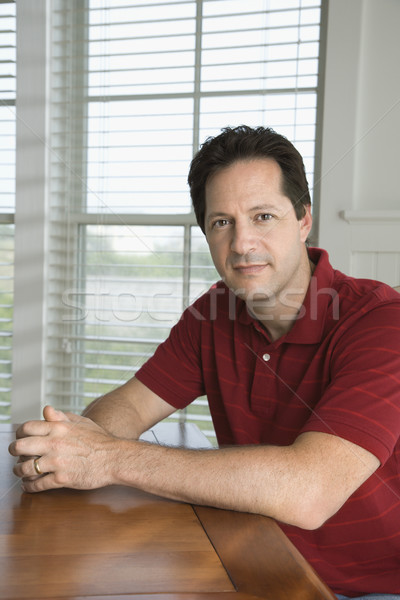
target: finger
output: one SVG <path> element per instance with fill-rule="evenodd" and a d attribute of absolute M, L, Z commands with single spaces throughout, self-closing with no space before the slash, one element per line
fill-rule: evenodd
<path fill-rule="evenodd" d="M 47 473 L 49 469 L 46 470 L 45 465 L 46 459 L 42 456 L 38 456 L 36 457 L 32 457 L 28 460 L 23 462 L 18 462 L 14 465 L 13 470 L 14 474 L 19 477 L 23 479 L 35 479 L 39 476 L 42 476 Z M 40 472 L 37 471 L 35 467 L 35 460 L 37 465 Z"/>
<path fill-rule="evenodd" d="M 17 463 L 18 461 L 18 463 L 27 461 L 28 460 L 32 459 L 32 457 L 31 456 L 27 456 L 23 455 L 24 456 L 20 456 L 19 455 Z"/>
<path fill-rule="evenodd" d="M 40 435 L 46 435 L 50 432 L 51 428 L 50 424 L 48 422 L 41 420 L 35 421 L 28 421 L 17 428 L 16 433 L 16 439 L 24 438 L 26 437 Z"/>
<path fill-rule="evenodd" d="M 11 455 L 16 457 L 23 456 L 34 457 L 43 455 L 48 453 L 51 448 L 51 440 L 46 436 L 30 436 L 32 437 L 27 437 L 16 440 L 9 445 L 8 450 Z"/>
<path fill-rule="evenodd" d="M 85 420 L 85 418 L 81 416 L 71 412 L 65 412 L 58 410 L 48 404 L 43 411 L 43 415 L 46 421 L 58 421 L 77 422 L 81 422 Z"/>
<path fill-rule="evenodd" d="M 39 477 L 33 480 L 24 480 L 22 483 L 22 488 L 24 492 L 31 493 L 35 493 L 51 489 L 60 488 L 64 486 L 56 482 L 55 477 L 53 473 L 49 473 L 44 476 Z"/>
<path fill-rule="evenodd" d="M 60 411 L 49 405 L 48 405 L 44 407 L 43 412 L 44 419 L 47 421 L 67 421 L 69 420 L 66 414 L 61 411 Z"/>
<path fill-rule="evenodd" d="M 47 421 L 65 421 L 73 423 L 78 423 L 91 422 L 91 420 L 84 417 L 71 412 L 65 412 L 59 411 L 50 406 L 46 406 L 43 412 L 44 416 Z"/>
<path fill-rule="evenodd" d="M 22 482 L 29 481 L 33 481 L 44 476 L 45 475 L 34 475 L 36 476 L 26 477 L 21 478 Z"/>

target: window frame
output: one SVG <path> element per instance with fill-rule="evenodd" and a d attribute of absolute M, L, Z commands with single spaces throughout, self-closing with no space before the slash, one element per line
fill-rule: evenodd
<path fill-rule="evenodd" d="M 49 197 L 50 193 L 49 174 L 51 169 L 50 102 L 51 84 L 49 66 L 49 49 L 52 36 L 49 3 L 45 0 L 36 0 L 34 4 L 29 0 L 17 0 L 17 46 L 18 80 L 16 107 L 18 118 L 17 126 L 16 189 L 17 205 L 15 215 L 0 216 L 10 223 L 15 220 L 15 264 L 14 329 L 12 377 L 11 420 L 15 423 L 31 418 L 39 418 L 44 404 L 50 400 L 52 395 L 51 374 L 52 335 L 49 329 L 47 314 L 49 309 L 49 279 L 51 256 L 49 252 L 49 239 L 52 235 Z M 328 0 L 322 0 L 321 11 L 319 66 L 317 96 L 317 116 L 315 145 L 314 210 L 315 224 L 313 242 L 317 242 L 319 205 L 319 187 L 323 89 Z M 199 147 L 200 117 L 200 102 L 202 97 L 212 96 L 213 92 L 200 92 L 201 47 L 201 19 L 197 19 L 196 29 L 195 78 L 193 125 L 193 151 Z M 179 224 L 189 228 L 196 225 L 194 216 L 192 212 L 173 215 L 123 215 L 124 221 L 139 224 Z M 99 215 L 82 211 L 78 204 L 69 221 L 71 239 L 77 239 L 78 228 L 95 222 Z M 114 224 L 119 215 L 102 215 L 101 222 L 105 224 Z M 188 287 L 189 260 L 190 248 L 187 244 L 186 279 L 183 286 Z M 197 10 L 201 17 L 202 0 L 196 0 Z M 71 248 L 71 253 L 76 252 L 78 248 Z"/>

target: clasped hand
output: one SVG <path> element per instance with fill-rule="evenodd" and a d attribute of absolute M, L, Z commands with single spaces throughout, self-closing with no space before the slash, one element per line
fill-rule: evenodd
<path fill-rule="evenodd" d="M 116 439 L 91 420 L 71 413 L 63 413 L 47 405 L 43 411 L 44 421 L 29 421 L 20 426 L 16 433 L 16 440 L 9 445 L 10 454 L 20 458 L 12 471 L 21 478 L 24 491 L 34 492 L 63 487 L 79 489 L 92 489 L 113 484 L 113 469 L 115 462 Z M 37 466 L 35 470 L 35 458 Z"/>

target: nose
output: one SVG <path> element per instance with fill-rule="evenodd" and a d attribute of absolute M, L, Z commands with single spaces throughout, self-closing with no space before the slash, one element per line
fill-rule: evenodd
<path fill-rule="evenodd" d="M 250 222 L 235 223 L 235 225 L 232 229 L 232 236 L 231 243 L 230 247 L 232 252 L 241 255 L 245 255 L 249 253 L 254 252 L 257 246 L 256 238 L 254 229 Z"/>

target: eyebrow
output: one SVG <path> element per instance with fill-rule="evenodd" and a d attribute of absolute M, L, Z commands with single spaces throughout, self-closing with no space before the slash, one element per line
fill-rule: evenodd
<path fill-rule="evenodd" d="M 228 213 L 218 212 L 212 212 L 214 213 L 210 213 L 207 218 L 207 222 L 209 222 L 216 217 L 221 218 L 229 217 Z"/>

